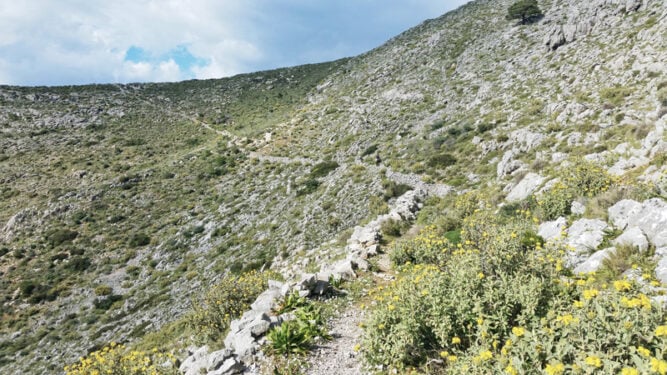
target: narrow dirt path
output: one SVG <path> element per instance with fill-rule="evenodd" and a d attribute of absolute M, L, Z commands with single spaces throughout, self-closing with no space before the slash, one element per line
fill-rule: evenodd
<path fill-rule="evenodd" d="M 447 195 L 453 191 L 453 187 L 443 184 L 433 184 L 424 182 L 421 175 L 413 174 L 408 174 L 392 171 L 388 166 L 362 165 L 374 173 L 378 173 L 382 170 L 386 170 L 385 174 L 388 179 L 400 184 L 406 184 L 425 191 L 430 195 L 435 196 L 442 197 Z M 306 165 L 314 165 L 321 161 L 306 158 L 296 157 L 283 157 L 267 155 L 252 151 L 248 151 L 248 157 L 254 159 L 266 162 L 284 164 L 300 163 Z M 188 118 L 188 119 L 213 132 L 219 135 L 228 137 L 232 143 L 239 143 L 239 138 L 227 131 L 215 129 L 209 124 L 196 118 Z M 347 167 L 343 163 L 341 167 Z"/>
<path fill-rule="evenodd" d="M 353 304 L 351 304 L 332 322 L 330 333 L 333 337 L 331 341 L 326 342 L 312 350 L 308 360 L 309 366 L 305 373 L 311 375 L 357 375 L 364 374 L 359 353 L 354 350 L 356 345 L 360 343 L 362 332 L 360 325 L 365 318 L 365 312 Z"/>

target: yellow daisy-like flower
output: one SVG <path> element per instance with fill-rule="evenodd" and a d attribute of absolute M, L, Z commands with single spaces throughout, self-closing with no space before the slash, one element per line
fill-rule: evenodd
<path fill-rule="evenodd" d="M 629 281 L 625 280 L 618 280 L 613 283 L 615 289 L 620 292 L 627 291 L 629 291 L 631 289 L 632 285 Z"/>
<path fill-rule="evenodd" d="M 588 289 L 583 291 L 583 295 L 584 299 L 589 300 L 597 296 L 598 296 L 599 292 L 597 289 Z"/>
<path fill-rule="evenodd" d="M 601 359 L 597 356 L 589 356 L 585 358 L 585 363 L 590 366 L 592 366 L 598 368 L 602 367 L 602 363 Z"/>
<path fill-rule="evenodd" d="M 456 362 L 458 358 L 456 358 L 458 357 L 454 355 L 450 355 L 448 356 L 447 357 L 447 361 L 450 362 Z"/>
<path fill-rule="evenodd" d="M 547 364 L 545 371 L 548 375 L 560 375 L 564 373 L 565 369 L 564 365 L 562 363 L 556 362 L 558 363 L 551 364 Z"/>
<path fill-rule="evenodd" d="M 655 335 L 659 337 L 667 337 L 667 325 L 661 325 L 663 326 L 659 326 L 656 328 Z"/>
<path fill-rule="evenodd" d="M 459 344 L 461 343 L 461 339 L 458 337 L 456 336 L 452 338 L 452 344 Z"/>
<path fill-rule="evenodd" d="M 513 327 L 512 329 L 512 333 L 518 337 L 522 337 L 525 333 L 525 329 L 521 327 Z"/>
<path fill-rule="evenodd" d="M 508 365 L 504 370 L 506 374 L 513 375 L 518 375 L 518 371 L 511 365 Z"/>
<path fill-rule="evenodd" d="M 621 375 L 639 375 L 639 371 L 638 370 L 633 368 L 626 367 L 621 370 Z"/>
<path fill-rule="evenodd" d="M 493 354 L 491 351 L 487 350 L 482 352 L 481 352 L 478 357 L 481 361 L 485 361 L 489 360 L 493 358 Z"/>
<path fill-rule="evenodd" d="M 637 352 L 641 355 L 645 357 L 650 357 L 651 355 L 651 351 L 644 347 L 640 346 L 638 347 L 637 348 Z"/>
<path fill-rule="evenodd" d="M 660 374 L 660 375 L 664 375 L 667 374 L 667 361 L 656 359 L 658 358 L 651 358 L 651 370 Z"/>

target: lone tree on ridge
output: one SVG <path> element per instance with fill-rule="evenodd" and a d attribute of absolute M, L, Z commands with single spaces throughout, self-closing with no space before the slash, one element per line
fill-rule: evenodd
<path fill-rule="evenodd" d="M 536 0 L 519 0 L 512 4 L 508 9 L 507 19 L 510 20 L 517 19 L 521 19 L 521 24 L 526 24 L 531 22 L 543 16 L 542 12 L 538 5 Z"/>

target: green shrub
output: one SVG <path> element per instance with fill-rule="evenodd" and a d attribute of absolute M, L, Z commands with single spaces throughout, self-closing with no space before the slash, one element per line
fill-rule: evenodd
<path fill-rule="evenodd" d="M 151 243 L 151 237 L 144 233 L 133 233 L 128 242 L 129 247 L 138 247 L 145 246 Z"/>
<path fill-rule="evenodd" d="M 393 237 L 397 237 L 401 236 L 406 227 L 406 226 L 402 220 L 389 219 L 382 223 L 380 228 L 383 235 Z"/>
<path fill-rule="evenodd" d="M 506 18 L 509 20 L 520 19 L 522 24 L 526 24 L 530 22 L 543 16 L 541 9 L 540 9 L 536 0 L 519 0 L 511 5 L 508 9 L 508 12 Z"/>
<path fill-rule="evenodd" d="M 257 296 L 267 288 L 269 278 L 276 277 L 273 273 L 251 271 L 241 275 L 227 275 L 218 283 L 211 287 L 207 293 L 192 302 L 192 312 L 188 314 L 186 320 L 195 333 L 197 341 L 204 342 L 220 343 L 227 331 L 231 320 L 238 318 L 244 311 L 248 309 Z"/>
<path fill-rule="evenodd" d="M 624 102 L 626 97 L 632 94 L 632 89 L 626 87 L 618 86 L 611 87 L 600 89 L 600 97 L 607 103 L 615 107 L 621 106 Z"/>
<path fill-rule="evenodd" d="M 373 144 L 364 150 L 361 155 L 363 157 L 374 154 L 378 149 L 378 148 L 377 144 Z"/>
<path fill-rule="evenodd" d="M 317 164 L 313 166 L 310 172 L 310 178 L 312 179 L 324 177 L 328 175 L 331 172 L 339 167 L 338 163 L 334 161 L 326 161 Z"/>
<path fill-rule="evenodd" d="M 111 295 L 113 291 L 112 287 L 111 287 L 107 285 L 100 285 L 96 287 L 94 291 L 96 296 L 106 296 Z"/>
<path fill-rule="evenodd" d="M 600 166 L 583 160 L 579 160 L 572 165 L 562 170 L 559 174 L 559 181 L 549 190 L 543 193 L 537 197 L 537 205 L 539 209 L 543 220 L 551 220 L 561 216 L 569 215 L 572 201 L 579 197 L 583 197 L 592 198 L 608 191 L 615 183 L 614 179 Z"/>
<path fill-rule="evenodd" d="M 453 165 L 457 163 L 457 159 L 452 155 L 448 153 L 445 153 L 433 156 L 428 160 L 427 165 L 434 168 L 442 168 L 447 167 Z"/>
<path fill-rule="evenodd" d="M 113 343 L 99 350 L 89 353 L 85 358 L 83 357 L 77 362 L 64 368 L 65 375 L 91 375 L 95 374 L 132 375 L 175 375 L 179 373 L 178 368 L 178 362 L 172 354 L 163 352 L 156 349 L 149 352 L 130 350 L 124 346 Z"/>
<path fill-rule="evenodd" d="M 297 188 L 296 195 L 297 196 L 304 196 L 312 193 L 317 190 L 320 185 L 320 182 L 316 179 L 309 179 L 300 184 L 301 185 Z"/>
<path fill-rule="evenodd" d="M 383 196 L 384 200 L 387 201 L 393 198 L 399 197 L 409 191 L 414 189 L 410 186 L 405 184 L 400 184 L 395 182 L 391 180 L 382 180 L 382 186 L 385 190 Z"/>
<path fill-rule="evenodd" d="M 53 229 L 47 232 L 45 236 L 47 241 L 53 246 L 57 246 L 66 242 L 70 242 L 78 237 L 78 232 L 73 230 L 60 228 L 58 229 Z"/>
<path fill-rule="evenodd" d="M 275 354 L 285 355 L 302 354 L 306 353 L 312 344 L 314 338 L 319 337 L 325 340 L 332 339 L 325 328 L 325 322 L 320 308 L 316 307 L 308 300 L 302 300 L 294 312 L 297 319 L 285 322 L 278 327 L 271 330 L 267 335 L 270 351 Z"/>
<path fill-rule="evenodd" d="M 400 255 L 416 262 L 425 261 L 431 264 L 407 264 L 399 269 L 399 276 L 389 285 L 379 287 L 370 293 L 374 306 L 366 323 L 361 350 L 368 364 L 389 372 L 416 366 L 429 373 L 460 374 L 476 374 L 565 373 L 620 373 L 625 368 L 633 374 L 667 371 L 664 348 L 667 341 L 667 328 L 664 311 L 629 280 L 618 280 L 608 284 L 601 284 L 594 275 L 586 275 L 581 279 L 566 278 L 560 258 L 562 249 L 543 249 L 531 226 L 532 216 L 527 212 L 506 223 L 495 220 L 493 214 L 484 211 L 475 213 L 466 219 L 460 246 L 452 246 L 434 233 L 423 233 L 418 241 L 404 242 Z"/>

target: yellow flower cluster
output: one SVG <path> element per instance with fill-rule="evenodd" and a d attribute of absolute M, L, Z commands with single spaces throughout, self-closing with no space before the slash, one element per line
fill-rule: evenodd
<path fill-rule="evenodd" d="M 130 350 L 124 346 L 112 342 L 101 350 L 90 353 L 87 357 L 80 358 L 78 362 L 64 368 L 66 375 L 174 375 L 178 373 L 175 364 L 177 359 L 170 353 L 163 353 L 155 349 L 149 352 Z"/>

